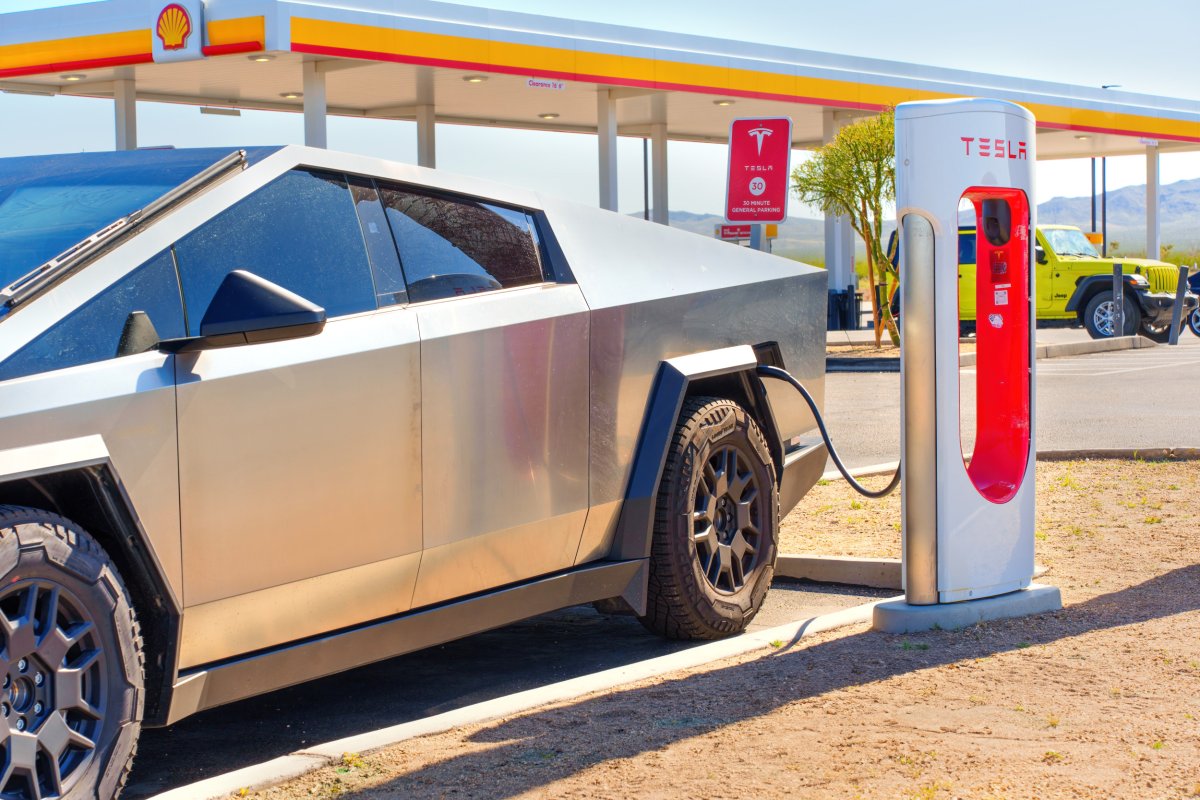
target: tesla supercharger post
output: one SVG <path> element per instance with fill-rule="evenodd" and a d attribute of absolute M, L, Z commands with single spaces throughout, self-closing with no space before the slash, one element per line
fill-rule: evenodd
<path fill-rule="evenodd" d="M 1057 587 L 1034 585 L 1034 416 L 1035 314 L 1032 259 L 1034 219 L 1035 120 L 1025 108 L 999 100 L 969 99 L 899 104 L 896 110 L 896 184 L 901 276 L 902 546 L 905 599 L 876 606 L 874 627 L 893 632 L 960 627 L 984 620 L 1053 610 L 1062 607 Z M 976 228 L 974 445 L 965 457 L 959 359 L 959 225 Z"/>

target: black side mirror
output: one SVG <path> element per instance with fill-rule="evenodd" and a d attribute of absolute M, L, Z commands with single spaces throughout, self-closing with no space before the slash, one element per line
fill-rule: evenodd
<path fill-rule="evenodd" d="M 1034 249 L 1036 262 L 1039 264 L 1046 264 L 1048 260 L 1044 248 L 1040 245 L 1035 245 Z"/>
<path fill-rule="evenodd" d="M 234 270 L 226 275 L 214 296 L 201 322 L 199 336 L 160 342 L 159 349 L 169 352 L 185 352 L 306 337 L 320 333 L 326 321 L 325 310 L 298 295 L 248 271 Z"/>

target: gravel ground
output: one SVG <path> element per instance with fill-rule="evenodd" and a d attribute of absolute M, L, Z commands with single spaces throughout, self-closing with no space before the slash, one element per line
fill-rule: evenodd
<path fill-rule="evenodd" d="M 1045 463 L 1038 465 L 1037 557 L 1063 592 L 1065 610 L 1032 618 L 983 624 L 962 631 L 896 636 L 850 627 L 735 659 L 507 718 L 414 740 L 369 755 L 346 754 L 341 764 L 251 796 L 270 798 L 535 798 L 771 798 L 1200 798 L 1200 535 L 1194 510 L 1200 496 L 1200 466 L 1195 462 L 1162 463 L 1098 461 Z M 817 486 L 783 525 L 781 551 L 898 556 L 899 495 L 861 503 L 841 481 Z"/>

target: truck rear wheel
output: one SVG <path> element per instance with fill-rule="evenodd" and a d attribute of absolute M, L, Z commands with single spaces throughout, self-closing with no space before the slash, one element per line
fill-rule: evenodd
<path fill-rule="evenodd" d="M 123 581 L 99 544 L 80 527 L 60 516 L 29 508 L 0 505 L 0 664 L 3 686 L 0 696 L 0 794 L 5 798 L 113 798 L 119 794 L 129 770 L 140 728 L 143 692 L 142 650 L 137 624 Z"/>
<path fill-rule="evenodd" d="M 640 620 L 648 629 L 672 639 L 714 639 L 738 633 L 746 627 L 760 609 L 772 579 L 776 557 L 779 516 L 775 471 L 764 436 L 746 410 L 732 400 L 703 397 L 686 400 L 668 454 L 658 493 L 650 566 L 647 612 Z"/>
<path fill-rule="evenodd" d="M 1096 339 L 1114 337 L 1113 327 L 1115 303 L 1111 292 L 1100 292 L 1091 298 L 1085 309 L 1082 321 L 1091 338 Z M 1127 295 L 1123 295 L 1124 322 L 1122 335 L 1135 335 L 1141 327 L 1141 313 L 1137 306 Z"/>

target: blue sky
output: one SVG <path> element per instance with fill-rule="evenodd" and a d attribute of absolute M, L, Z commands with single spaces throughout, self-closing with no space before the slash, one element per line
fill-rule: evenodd
<path fill-rule="evenodd" d="M 556 0 L 486 0 L 487 7 L 896 60 L 1091 86 L 1118 84 L 1127 91 L 1200 100 L 1196 69 L 1170 45 L 1172 25 L 1199 22 L 1196 0 L 1145 0 L 1140 3 L 1097 3 L 1093 0 L 1009 0 L 1004 3 L 961 3 L 944 0 L 854 0 L 838 3 L 809 0 L 759 0 L 754 4 L 693 0 L 607 0 L 603 3 Z M 507 131 L 440 125 L 438 131 L 438 167 L 524 185 L 591 203 L 596 201 L 595 138 L 581 135 Z M 106 100 L 0 95 L 0 156 L 112 148 L 112 108 Z M 245 112 L 241 118 L 199 117 L 194 107 L 140 103 L 138 144 L 219 145 L 301 142 L 302 122 L 297 114 Z M 671 143 L 670 156 L 672 209 L 719 213 L 723 199 L 724 147 L 718 145 Z M 411 123 L 330 118 L 330 147 L 405 160 L 415 160 L 415 129 Z M 1039 163 L 1039 198 L 1086 195 L 1090 187 L 1087 160 Z M 622 139 L 619 146 L 621 211 L 641 210 L 641 141 Z M 1160 159 L 1163 183 L 1200 177 L 1200 153 L 1166 154 Z M 1144 183 L 1146 162 L 1140 156 L 1109 159 L 1109 188 Z M 0 0 L 0 10 L 9 11 L 73 4 L 54 0 Z M 580 165 L 577 171 L 562 171 L 563 160 Z M 23 120 L 20 127 L 4 123 L 13 118 Z"/>

